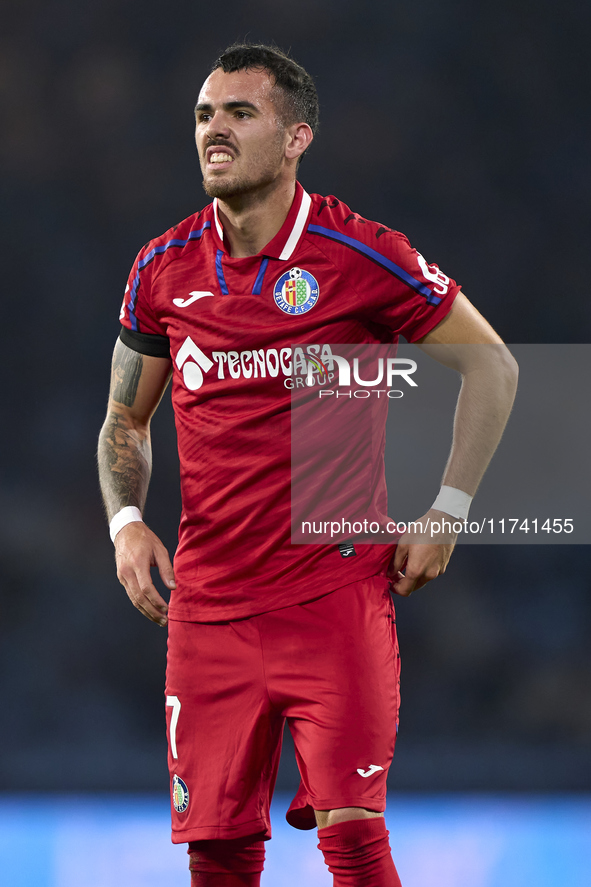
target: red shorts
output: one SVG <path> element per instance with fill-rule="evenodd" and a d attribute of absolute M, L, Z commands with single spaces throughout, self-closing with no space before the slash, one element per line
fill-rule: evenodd
<path fill-rule="evenodd" d="M 313 601 L 242 620 L 222 623 L 170 622 L 166 694 L 172 802 L 172 842 L 234 838 L 258 834 L 267 838 L 271 835 L 269 809 L 279 761 L 283 726 L 286 718 L 294 740 L 301 784 L 286 817 L 295 828 L 315 828 L 314 811 L 353 806 L 381 812 L 385 809 L 386 777 L 394 752 L 399 704 L 399 657 L 393 606 L 385 577 L 375 577 L 345 586 Z"/>

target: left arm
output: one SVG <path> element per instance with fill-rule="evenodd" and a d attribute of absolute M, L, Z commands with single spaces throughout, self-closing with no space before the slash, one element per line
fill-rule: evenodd
<path fill-rule="evenodd" d="M 461 372 L 462 384 L 455 413 L 452 445 L 442 483 L 474 495 L 501 437 L 511 410 L 516 391 L 518 371 L 515 360 L 500 338 L 464 295 L 460 292 L 449 315 L 418 343 L 429 355 L 442 364 Z M 456 534 L 430 537 L 426 532 L 421 543 L 410 533 L 403 535 L 397 547 L 390 571 L 396 593 L 405 596 L 445 571 L 456 541 Z M 425 528 L 431 521 L 454 520 L 448 515 L 431 508 L 419 521 Z"/>

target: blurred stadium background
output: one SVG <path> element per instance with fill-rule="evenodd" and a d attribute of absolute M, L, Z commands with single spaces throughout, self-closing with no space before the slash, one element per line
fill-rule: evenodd
<path fill-rule="evenodd" d="M 218 52 L 235 39 L 270 40 L 287 49 L 316 77 L 321 103 L 321 131 L 299 176 L 307 190 L 337 195 L 361 213 L 405 232 L 413 244 L 455 278 L 507 342 L 576 343 L 590 341 L 591 306 L 588 292 L 591 182 L 589 109 L 591 6 L 577 2 L 433 0 L 364 4 L 354 0 L 228 0 L 222 5 L 178 1 L 172 6 L 132 1 L 3 0 L 0 42 L 0 190 L 5 224 L 1 240 L 6 335 L 0 473 L 1 682 L 0 780 L 8 821 L 17 807 L 33 812 L 49 802 L 45 793 L 71 793 L 74 809 L 87 792 L 120 792 L 121 803 L 135 793 L 167 792 L 162 698 L 166 635 L 134 611 L 116 580 L 95 474 L 94 450 L 106 403 L 108 368 L 128 269 L 142 244 L 206 203 L 192 137 L 192 110 L 201 83 Z M 583 801 L 591 789 L 591 635 L 590 552 L 585 546 L 458 547 L 445 578 L 397 606 L 403 665 L 401 730 L 390 784 L 393 793 L 471 792 L 548 793 L 549 802 L 567 792 Z M 174 433 L 167 401 L 154 421 L 155 470 L 146 517 L 173 551 L 179 505 Z M 278 788 L 288 792 L 298 779 L 288 740 Z M 548 422 L 560 423 L 560 404 L 548 403 Z M 491 875 L 481 887 L 510 884 Z M 578 887 L 578 880 L 555 879 L 565 887 Z M 8 887 L 28 887 L 29 881 L 13 879 Z M 463 887 L 464 880 L 450 876 L 449 887 Z"/>

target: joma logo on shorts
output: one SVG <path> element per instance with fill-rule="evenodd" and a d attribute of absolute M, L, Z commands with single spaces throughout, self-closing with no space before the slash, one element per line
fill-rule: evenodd
<path fill-rule="evenodd" d="M 357 773 L 361 776 L 365 778 L 369 777 L 375 773 L 384 769 L 383 767 L 373 764 L 369 766 L 368 771 L 364 771 L 362 768 L 357 769 Z"/>

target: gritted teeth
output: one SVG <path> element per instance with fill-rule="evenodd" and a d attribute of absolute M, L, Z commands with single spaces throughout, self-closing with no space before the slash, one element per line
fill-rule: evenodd
<path fill-rule="evenodd" d="M 233 159 L 229 154 L 220 152 L 216 152 L 211 154 L 209 160 L 212 163 L 220 163 L 232 161 Z"/>

